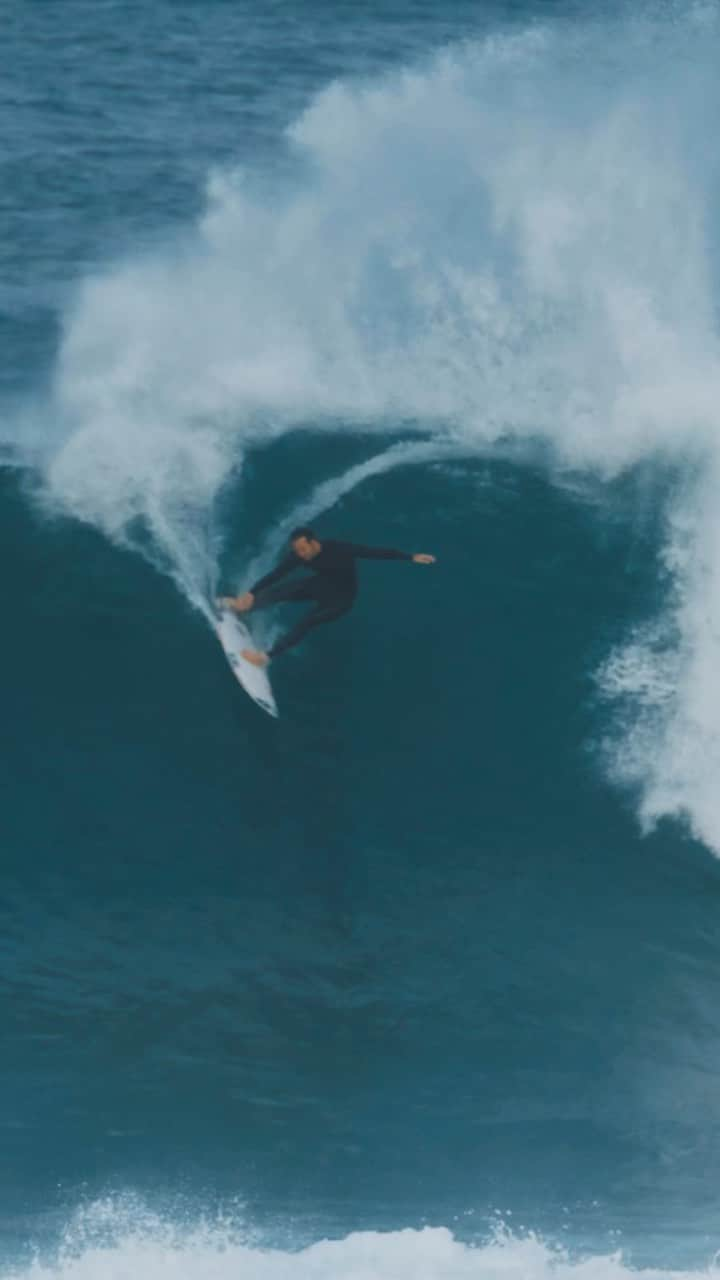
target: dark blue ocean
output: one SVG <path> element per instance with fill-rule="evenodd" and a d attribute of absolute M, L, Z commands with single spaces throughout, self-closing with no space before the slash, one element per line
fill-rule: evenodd
<path fill-rule="evenodd" d="M 0 1276 L 38 1280 L 626 1280 L 630 1271 L 713 1273 L 720 1234 L 720 4 L 440 0 L 0 0 L 0 559 L 3 589 L 0 940 Z M 270 719 L 239 689 L 208 622 L 212 596 L 246 588 L 277 556 L 289 528 L 311 519 L 321 535 L 436 554 L 434 567 L 364 562 L 355 611 L 271 665 L 280 718 Z M 257 627 L 264 643 L 290 621 L 281 610 Z"/>

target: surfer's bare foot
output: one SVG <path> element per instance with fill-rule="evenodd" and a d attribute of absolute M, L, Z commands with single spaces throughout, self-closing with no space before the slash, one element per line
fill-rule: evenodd
<path fill-rule="evenodd" d="M 258 667 L 264 667 L 269 663 L 269 658 L 267 654 L 261 651 L 257 651 L 246 649 L 241 652 L 241 655 L 245 660 Z"/>

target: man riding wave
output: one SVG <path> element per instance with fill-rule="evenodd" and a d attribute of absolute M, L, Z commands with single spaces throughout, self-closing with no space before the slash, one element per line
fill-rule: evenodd
<path fill-rule="evenodd" d="M 435 563 L 435 556 L 423 553 L 409 553 L 393 549 L 369 547 L 348 542 L 318 538 L 311 528 L 302 525 L 290 534 L 290 549 L 273 570 L 262 578 L 248 591 L 238 597 L 221 597 L 218 602 L 221 606 L 243 613 L 266 608 L 275 604 L 313 602 L 314 606 L 293 628 L 266 652 L 247 649 L 242 651 L 243 658 L 257 666 L 265 666 L 274 657 L 298 644 L 312 628 L 336 620 L 351 609 L 357 595 L 358 581 L 355 561 L 359 559 L 404 560 L 425 565 Z M 310 569 L 313 576 L 280 585 L 281 580 L 301 567 Z"/>

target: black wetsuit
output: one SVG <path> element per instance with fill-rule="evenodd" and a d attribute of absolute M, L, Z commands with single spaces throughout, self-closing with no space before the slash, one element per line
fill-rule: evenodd
<path fill-rule="evenodd" d="M 356 558 L 391 560 L 412 560 L 412 554 L 393 549 L 373 548 L 341 541 L 323 540 L 320 551 L 313 559 L 306 561 L 290 551 L 271 572 L 259 580 L 251 590 L 255 598 L 253 609 L 263 608 L 277 603 L 315 601 L 315 607 L 267 652 L 273 657 L 297 644 L 311 628 L 336 620 L 352 607 L 357 593 L 358 582 L 355 562 Z M 276 585 L 286 575 L 301 567 L 309 569 L 313 575 L 291 583 Z"/>

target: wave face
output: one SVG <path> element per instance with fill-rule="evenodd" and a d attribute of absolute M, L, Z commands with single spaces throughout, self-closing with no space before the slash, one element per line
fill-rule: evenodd
<path fill-rule="evenodd" d="M 445 1276 L 582 1269 L 552 1248 L 590 1249 L 603 1276 L 636 1265 L 701 1265 L 713 1252 L 720 1149 L 715 904 L 720 854 L 720 528 L 718 524 L 717 153 L 707 122 L 719 117 L 720 7 L 714 4 L 597 9 L 502 6 L 447 5 L 441 15 L 404 0 L 357 20 L 342 6 L 309 5 L 302 23 L 284 5 L 130 6 L 67 1 L 60 18 L 13 20 L 10 82 L 12 180 L 2 323 L 10 358 L 2 386 L 2 521 L 8 615 L 3 628 L 7 738 L 2 958 L 7 1042 L 0 1203 L 6 1256 L 39 1275 L 361 1274 Z M 438 566 L 365 565 L 355 613 L 272 668 L 282 718 L 273 726 L 237 692 L 207 625 L 211 594 L 252 581 L 298 521 L 317 520 L 321 534 L 438 553 Z M 258 1236 L 186 1225 L 241 1198 L 227 1213 Z M 497 1214 L 509 1214 L 515 1235 L 496 1241 Z"/>
<path fill-rule="evenodd" d="M 698 473 L 669 509 L 665 562 L 675 590 L 660 626 L 636 638 L 602 670 L 605 687 L 633 711 L 609 770 L 638 789 L 643 820 L 681 813 L 701 840 L 720 850 L 720 809 L 715 781 L 720 765 L 720 686 L 715 679 L 720 613 L 716 517 L 718 368 L 716 335 L 715 156 L 704 144 L 703 120 L 716 108 L 716 8 L 677 6 L 665 15 L 540 27 L 487 37 L 370 82 L 337 81 L 317 95 L 285 132 L 284 163 L 272 171 L 218 169 L 208 184 L 207 205 L 195 228 L 140 257 L 131 255 L 84 282 L 66 319 L 47 418 L 52 424 L 45 474 L 49 495 L 65 509 L 122 540 L 141 522 L 153 554 L 198 604 L 218 575 L 218 549 L 208 536 L 208 512 L 252 451 L 309 425 L 345 437 L 363 428 L 392 438 L 400 422 L 443 444 L 449 437 L 471 455 L 508 440 L 546 442 L 555 467 L 577 469 L 600 480 L 659 455 Z"/>

